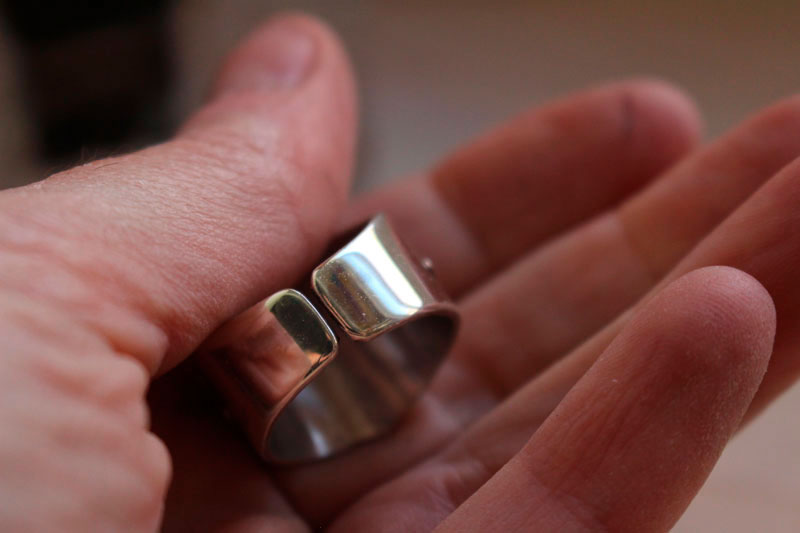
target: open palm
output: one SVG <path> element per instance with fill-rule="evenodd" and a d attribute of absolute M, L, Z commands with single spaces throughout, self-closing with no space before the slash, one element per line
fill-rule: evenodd
<path fill-rule="evenodd" d="M 324 526 L 333 531 L 481 531 L 666 530 L 684 511 L 737 427 L 790 384 L 800 370 L 794 351 L 800 332 L 800 286 L 792 268 L 800 258 L 800 165 L 790 163 L 800 152 L 800 99 L 778 103 L 708 146 L 699 146 L 699 125 L 693 107 L 675 90 L 657 82 L 635 81 L 604 85 L 527 112 L 450 156 L 432 170 L 347 202 L 355 128 L 353 84 L 344 54 L 329 31 L 304 17 L 283 17 L 255 33 L 227 62 L 212 100 L 168 143 L 141 152 L 76 168 L 36 186 L 2 193 L 2 261 L 5 316 L 45 316 L 49 334 L 16 335 L 8 353 L 69 354 L 93 349 L 69 374 L 81 383 L 103 381 L 103 387 L 22 390 L 20 398 L 53 394 L 75 395 L 121 427 L 99 433 L 97 419 L 58 415 L 72 422 L 70 440 L 43 438 L 64 464 L 55 479 L 68 479 L 76 447 L 85 452 L 75 470 L 95 462 L 68 493 L 79 503 L 55 508 L 61 524 L 151 529 L 162 519 L 166 530 L 292 531 Z M 327 461 L 294 468 L 272 468 L 259 462 L 230 422 L 188 355 L 221 322 L 273 291 L 290 285 L 317 260 L 331 234 L 379 211 L 387 213 L 411 249 L 433 259 L 437 273 L 461 309 L 463 325 L 455 347 L 418 405 L 392 434 Z M 0 447 L 0 490 L 23 503 L 55 475 L 39 462 L 31 473 L 20 467 L 34 452 L 21 445 Z M 153 430 L 167 445 L 174 469 L 162 516 L 161 504 L 170 474 L 165 451 L 148 431 L 141 400 L 147 383 L 142 368 L 157 378 L 149 395 Z M 28 380 L 61 382 L 49 361 L 21 372 Z M 25 517 L 0 502 L 0 523 L 27 524 Z M 55 397 L 35 402 L 42 414 L 73 405 Z M 31 435 L 51 435 L 54 416 L 40 416 Z M 0 419 L 6 428 L 25 411 L 5 406 Z M 34 519 L 46 525 L 51 509 L 39 500 Z M 20 495 L 7 487 L 31 487 Z"/>

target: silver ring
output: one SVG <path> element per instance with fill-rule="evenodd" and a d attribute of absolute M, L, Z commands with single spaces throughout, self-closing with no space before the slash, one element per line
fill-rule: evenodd
<path fill-rule="evenodd" d="M 198 358 L 227 401 L 231 413 L 239 420 L 259 454 L 267 461 L 278 463 L 299 463 L 323 459 L 385 434 L 401 420 L 424 390 L 452 344 L 458 325 L 458 313 L 436 280 L 429 259 L 416 260 L 403 245 L 384 216 L 379 214 L 364 226 L 346 244 L 312 271 L 309 287 L 281 290 L 222 326 L 201 348 Z"/>

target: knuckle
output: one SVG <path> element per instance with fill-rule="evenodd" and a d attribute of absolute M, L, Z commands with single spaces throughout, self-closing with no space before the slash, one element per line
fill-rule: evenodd
<path fill-rule="evenodd" d="M 156 530 L 160 521 L 172 471 L 170 455 L 162 441 L 147 431 L 141 440 L 141 445 L 136 452 L 131 465 L 131 470 L 135 476 L 134 489 L 128 491 L 127 497 L 130 504 L 130 516 L 132 521 L 142 525 L 143 530 Z"/>
<path fill-rule="evenodd" d="M 129 524 L 140 530 L 155 530 L 160 519 L 171 474 L 171 461 L 165 446 L 147 430 L 121 421 L 112 413 L 107 411 L 91 421 L 88 417 L 80 430 L 86 440 L 61 451 L 65 457 L 74 457 L 76 453 L 82 454 L 92 470 L 101 473 L 87 480 L 85 498 L 97 509 L 110 513 L 123 524 Z M 64 429 L 64 433 L 75 433 L 73 429 Z"/>
<path fill-rule="evenodd" d="M 72 217 L 68 220 L 47 214 L 46 203 L 11 202 L 3 202 L 0 212 L 0 290 L 3 296 L 2 314 L 11 315 L 16 322 L 23 324 L 22 332 L 31 344 L 37 339 L 56 340 L 63 352 L 70 345 L 85 343 L 90 336 L 100 341 L 93 346 L 106 350 L 110 344 L 152 368 L 152 354 L 164 349 L 167 341 L 165 333 L 150 316 L 163 307 L 156 294 L 143 288 L 143 281 L 152 280 L 151 269 L 141 258 L 132 257 L 122 249 L 131 236 L 107 224 L 100 229 L 94 220 L 103 217 Z M 79 202 L 72 206 L 73 195 L 59 195 L 58 201 L 69 207 L 64 211 L 86 213 L 88 206 Z M 74 353 L 86 352 L 84 347 Z"/>
<path fill-rule="evenodd" d="M 17 428 L 0 441 L 0 470 L 9 465 L 20 465 L 6 471 L 16 478 L 8 481 L 26 487 L 20 494 L 21 501 L 35 501 L 37 492 L 46 487 L 60 487 L 67 478 L 71 484 L 70 494 L 61 501 L 41 504 L 41 516 L 34 518 L 45 523 L 79 523 L 86 518 L 86 509 L 92 509 L 115 529 L 153 530 L 157 527 L 170 474 L 170 459 L 164 445 L 145 429 L 147 414 L 144 398 L 149 375 L 140 361 L 115 353 L 101 336 L 48 305 L 5 292 L 4 305 L 0 306 L 0 334 L 5 340 L 3 354 L 7 362 L 6 371 L 0 376 L 6 400 L 0 408 L 0 420 L 6 429 Z"/>
<path fill-rule="evenodd" d="M 128 428 L 119 433 L 105 444 L 104 448 L 109 450 L 106 460 L 119 471 L 113 491 L 117 496 L 112 505 L 122 506 L 120 519 L 127 523 L 140 524 L 143 530 L 155 530 L 160 519 L 171 475 L 171 460 L 165 445 L 151 433 L 140 428 L 134 431 Z M 105 490 L 93 492 L 94 496 L 102 499 L 97 505 L 106 506 L 110 504 L 104 500 Z M 108 487 L 109 479 L 103 479 L 101 483 Z"/>
<path fill-rule="evenodd" d="M 69 329 L 73 338 L 53 330 L 55 321 L 45 324 L 47 316 L 42 314 L 18 313 L 12 319 L 14 324 L 30 330 L 30 336 L 19 343 L 19 350 L 12 351 L 18 358 L 20 369 L 38 386 L 43 386 L 59 397 L 78 401 L 111 413 L 116 417 L 142 427 L 146 422 L 146 410 L 144 406 L 144 398 L 149 381 L 149 375 L 143 364 L 134 358 L 115 353 L 103 342 L 95 338 L 88 332 L 80 332 L 81 328 L 73 324 Z"/>
<path fill-rule="evenodd" d="M 20 509 L 10 511 L 25 524 L 33 520 L 46 524 L 75 524 L 74 530 L 88 530 L 78 525 L 96 519 L 98 530 L 129 530 L 138 531 L 155 530 L 159 520 L 170 472 L 168 455 L 163 448 L 153 444 L 154 438 L 141 427 L 134 427 L 111 412 L 72 398 L 66 398 L 39 390 L 35 412 L 15 425 L 22 435 L 11 439 L 4 439 L 0 451 L 0 469 L 8 473 L 7 483 L 20 487 L 17 498 Z M 49 490 L 68 491 L 55 500 L 38 496 Z M 19 422 L 21 413 L 12 414 L 6 422 Z M 36 516 L 31 516 L 32 506 L 36 509 Z M 0 516 L 4 512 L 0 502 Z M 7 418 L 8 412 L 0 413 Z"/>
<path fill-rule="evenodd" d="M 144 399 L 149 381 L 149 374 L 141 363 L 129 357 L 113 354 L 104 356 L 94 364 L 88 365 L 82 377 L 83 385 L 78 393 L 82 394 L 86 400 L 112 412 L 117 416 L 124 416 L 137 427 L 145 427 L 148 417 Z"/>

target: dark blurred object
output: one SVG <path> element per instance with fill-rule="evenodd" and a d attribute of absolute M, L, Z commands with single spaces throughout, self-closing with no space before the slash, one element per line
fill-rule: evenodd
<path fill-rule="evenodd" d="M 164 136 L 172 125 L 165 112 L 166 93 L 171 81 L 170 0 L 88 1 L 57 2 L 50 0 L 1 0 L 3 13 L 18 42 L 26 96 L 37 126 L 41 155 L 49 161 L 59 161 L 92 158 L 134 147 Z"/>

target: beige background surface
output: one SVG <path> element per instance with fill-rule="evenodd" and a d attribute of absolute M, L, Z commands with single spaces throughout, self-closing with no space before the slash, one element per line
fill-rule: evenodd
<path fill-rule="evenodd" d="M 694 95 L 705 115 L 711 137 L 766 103 L 800 90 L 800 3 L 787 1 L 741 2 L 674 0 L 670 2 L 601 2 L 511 1 L 503 2 L 398 0 L 383 2 L 332 1 L 188 0 L 178 5 L 176 23 L 181 76 L 176 95 L 176 112 L 182 115 L 198 103 L 219 58 L 248 28 L 280 8 L 307 9 L 324 17 L 341 32 L 352 53 L 363 90 L 362 136 L 358 187 L 362 189 L 429 165 L 441 153 L 509 114 L 564 92 L 604 80 L 632 75 L 657 75 L 681 84 Z M 800 532 L 800 388 L 796 387 L 732 442 L 697 500 L 677 527 L 676 531 Z M 0 186 L 24 182 L 47 173 L 30 158 L 29 128 L 18 106 L 19 93 L 14 70 L 1 56 L 9 53 L 8 44 L 0 42 L 0 160 L 5 170 Z"/>

